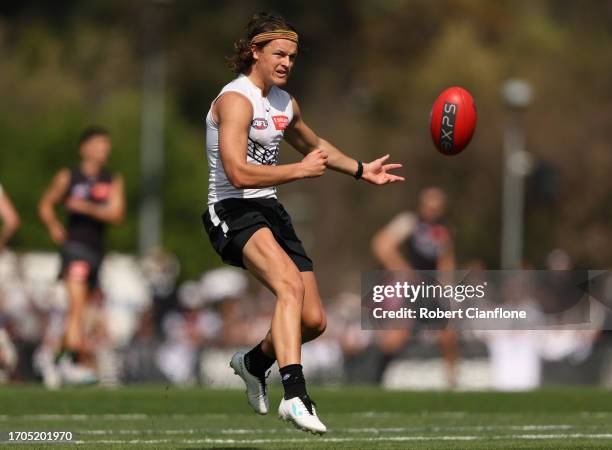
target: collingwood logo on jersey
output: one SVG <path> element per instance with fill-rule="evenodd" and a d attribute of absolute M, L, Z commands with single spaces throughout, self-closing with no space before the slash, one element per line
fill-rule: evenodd
<path fill-rule="evenodd" d="M 277 144 L 270 148 L 263 146 L 249 137 L 248 142 L 248 148 L 247 153 L 249 157 L 263 165 L 275 165 L 277 161 L 278 153 L 279 148 Z"/>

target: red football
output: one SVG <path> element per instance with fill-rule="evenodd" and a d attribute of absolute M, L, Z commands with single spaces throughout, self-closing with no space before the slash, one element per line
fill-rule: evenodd
<path fill-rule="evenodd" d="M 460 87 L 450 87 L 442 92 L 435 101 L 431 112 L 430 123 L 431 134 L 434 144 L 439 151 L 446 155 L 452 155 L 457 154 L 463 150 L 469 143 L 475 130 L 477 119 L 477 113 L 475 104 L 472 96 L 468 91 Z"/>

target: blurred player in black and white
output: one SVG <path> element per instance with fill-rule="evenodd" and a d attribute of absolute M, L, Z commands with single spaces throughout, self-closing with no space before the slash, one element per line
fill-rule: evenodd
<path fill-rule="evenodd" d="M 279 407 L 279 416 L 306 431 L 324 433 L 326 428 L 317 416 L 314 404 L 307 393 L 301 362 L 301 344 L 316 338 L 326 329 L 326 319 L 311 262 L 295 232 L 290 217 L 276 197 L 276 186 L 298 180 L 322 176 L 327 168 L 379 185 L 404 180 L 388 171 L 402 167 L 398 164 L 386 164 L 388 155 L 368 163 L 363 163 L 347 156 L 331 144 L 314 133 L 305 123 L 296 100 L 284 90 L 298 53 L 298 35 L 295 29 L 280 16 L 263 13 L 254 15 L 247 27 L 247 36 L 235 44 L 235 53 L 230 59 L 230 65 L 237 77 L 224 87 L 212 103 L 206 119 L 206 142 L 209 170 L 208 211 L 202 217 L 212 245 L 226 263 L 247 269 L 276 295 L 276 304 L 269 333 L 260 344 L 248 352 L 239 352 L 231 359 L 231 366 L 246 384 L 248 401 L 257 413 L 268 414 L 265 373 L 277 360 L 285 393 Z M 304 157 L 300 162 L 292 164 L 276 164 L 280 143 L 284 138 Z"/>
<path fill-rule="evenodd" d="M 58 358 L 59 366 L 63 381 L 71 383 L 95 382 L 94 373 L 78 363 L 84 352 L 83 317 L 87 301 L 99 287 L 98 277 L 105 251 L 104 238 L 107 225 L 119 223 L 123 219 L 125 207 L 123 176 L 111 172 L 105 167 L 111 151 L 111 139 L 109 134 L 104 128 L 90 127 L 83 132 L 79 141 L 79 149 L 81 160 L 77 167 L 61 169 L 54 177 L 50 185 L 41 198 L 39 205 L 39 216 L 47 228 L 51 239 L 61 247 L 61 268 L 59 276 L 63 279 L 69 298 L 69 311 L 66 319 L 61 352 Z M 57 219 L 55 208 L 59 203 L 65 208 L 67 219 L 66 227 Z"/>
<path fill-rule="evenodd" d="M 387 271 L 452 271 L 456 268 L 453 238 L 445 219 L 447 202 L 446 194 L 438 187 L 430 187 L 420 191 L 417 212 L 402 211 L 372 237 L 372 253 Z M 453 388 L 456 383 L 456 364 L 458 357 L 457 333 L 453 330 L 443 329 L 437 332 L 437 337 L 446 365 L 448 385 Z M 399 353 L 411 336 L 412 331 L 410 327 L 405 329 L 389 330 L 380 333 L 378 344 L 385 357 L 379 371 L 381 376 L 388 362 Z"/>
<path fill-rule="evenodd" d="M 0 183 L 0 256 L 9 241 L 20 226 L 20 218 L 8 194 Z M 0 384 L 4 374 L 10 374 L 15 368 L 17 364 L 17 352 L 5 327 L 2 315 L 0 313 Z"/>

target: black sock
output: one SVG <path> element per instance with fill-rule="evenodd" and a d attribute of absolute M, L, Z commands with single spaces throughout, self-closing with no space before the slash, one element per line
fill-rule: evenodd
<path fill-rule="evenodd" d="M 281 380 L 285 391 L 284 399 L 288 400 L 295 397 L 302 397 L 307 396 L 305 381 L 302 370 L 302 366 L 299 364 L 291 364 L 280 369 Z"/>
<path fill-rule="evenodd" d="M 61 349 L 56 355 L 55 359 L 55 363 L 58 363 L 61 358 L 65 356 L 72 362 L 77 364 L 78 358 L 78 353 L 75 351 L 70 350 L 66 349 Z"/>
<path fill-rule="evenodd" d="M 275 363 L 275 359 L 271 358 L 265 354 L 262 350 L 261 345 L 263 343 L 260 343 L 251 350 L 245 354 L 245 364 L 247 369 L 251 374 L 261 378 L 261 377 L 265 377 L 266 371 Z"/>

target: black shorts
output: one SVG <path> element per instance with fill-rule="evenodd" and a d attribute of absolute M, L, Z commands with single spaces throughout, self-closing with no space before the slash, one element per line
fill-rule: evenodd
<path fill-rule="evenodd" d="M 289 215 L 281 204 L 275 198 L 263 199 L 253 199 L 229 198 L 218 202 L 210 206 L 202 216 L 204 226 L 213 247 L 225 263 L 244 268 L 242 253 L 243 248 L 252 235 L 261 228 L 267 227 L 271 230 L 276 240 L 296 265 L 300 272 L 313 271 L 313 263 L 306 253 L 301 242 L 295 232 Z"/>
<path fill-rule="evenodd" d="M 61 250 L 61 267 L 59 275 L 60 280 L 68 278 L 86 282 L 91 289 L 98 287 L 98 281 L 99 271 L 104 257 L 103 252 L 93 249 L 86 245 L 80 242 L 68 241 L 63 246 Z"/>

